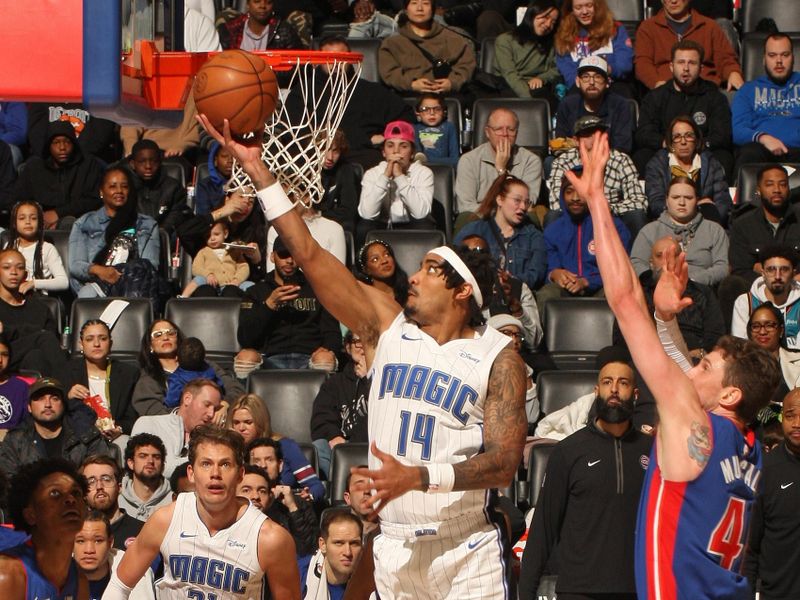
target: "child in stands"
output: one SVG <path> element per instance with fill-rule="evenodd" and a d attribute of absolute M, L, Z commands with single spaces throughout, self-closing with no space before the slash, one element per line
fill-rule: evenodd
<path fill-rule="evenodd" d="M 460 157 L 460 151 L 457 132 L 453 124 L 447 120 L 447 110 L 444 102 L 444 98 L 436 94 L 422 94 L 416 106 L 416 114 L 418 122 L 415 126 L 416 143 L 418 148 L 422 148 L 428 164 L 443 164 L 455 167 Z"/>
<path fill-rule="evenodd" d="M 182 297 L 189 297 L 202 285 L 206 291 L 210 286 L 214 291 L 214 295 L 240 295 L 224 288 L 232 286 L 244 291 L 254 283 L 247 281 L 250 273 L 249 265 L 243 256 L 242 250 L 229 246 L 226 242 L 229 235 L 230 225 L 224 221 L 219 221 L 213 225 L 209 233 L 206 247 L 200 250 L 195 257 L 192 264 L 193 280 L 183 289 Z"/>

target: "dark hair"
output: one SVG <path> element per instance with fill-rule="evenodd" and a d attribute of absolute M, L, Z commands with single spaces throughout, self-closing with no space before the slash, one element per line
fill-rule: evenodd
<path fill-rule="evenodd" d="M 532 43 L 536 43 L 542 48 L 549 49 L 552 45 L 556 29 L 555 27 L 551 33 L 544 37 L 538 36 L 535 32 L 533 21 L 536 17 L 553 9 L 558 10 L 558 6 L 555 0 L 534 0 L 528 6 L 521 22 L 511 33 L 512 37 L 520 44 Z"/>
<path fill-rule="evenodd" d="M 790 45 L 790 49 L 793 53 L 793 41 L 791 37 L 787 34 L 779 31 L 772 31 L 765 37 L 763 49 L 765 53 L 767 44 L 770 40 L 774 40 L 785 39 L 789 41 Z"/>
<path fill-rule="evenodd" d="M 178 487 L 180 479 L 188 478 L 188 468 L 190 463 L 188 461 L 176 466 L 169 478 L 170 488 L 173 494 L 178 494 Z"/>
<path fill-rule="evenodd" d="M 259 466 L 251 464 L 246 462 L 244 465 L 244 474 L 255 474 L 261 476 L 269 485 L 270 479 L 265 469 Z M 273 486 L 268 486 L 271 488 Z"/>
<path fill-rule="evenodd" d="M 9 489 L 14 491 L 10 494 L 9 503 L 9 510 L 11 521 L 15 528 L 30 533 L 34 527 L 26 521 L 24 510 L 29 507 L 35 492 L 43 479 L 54 473 L 63 473 L 72 479 L 80 488 L 84 497 L 88 494 L 88 489 L 86 480 L 73 463 L 61 458 L 46 458 L 22 466 L 12 479 Z"/>
<path fill-rule="evenodd" d="M 233 452 L 237 466 L 241 467 L 245 464 L 244 441 L 241 435 L 237 432 L 230 429 L 225 429 L 213 424 L 198 425 L 190 434 L 188 454 L 188 462 L 194 466 L 197 456 L 197 449 L 200 444 L 209 444 L 222 445 L 230 448 Z"/>
<path fill-rule="evenodd" d="M 408 291 L 409 287 L 407 274 L 400 265 L 397 260 L 393 249 L 390 243 L 379 239 L 375 239 L 365 243 L 358 252 L 357 259 L 357 271 L 356 275 L 359 280 L 369 285 L 373 285 L 373 278 L 367 272 L 367 255 L 368 251 L 372 246 L 377 244 L 383 246 L 387 251 L 395 263 L 395 269 L 390 281 L 386 281 L 393 289 L 395 299 L 397 303 L 403 306 L 408 298 Z"/>
<path fill-rule="evenodd" d="M 95 464 L 108 466 L 112 468 L 116 480 L 119 484 L 122 479 L 122 470 L 115 459 L 107 455 L 98 454 L 94 454 L 85 458 L 79 469 L 82 475 L 87 466 Z"/>
<path fill-rule="evenodd" d="M 780 347 L 787 348 L 786 334 L 784 317 L 782 311 L 776 307 L 771 301 L 765 301 L 754 308 L 750 314 L 746 326 L 746 334 L 749 340 L 752 340 L 752 335 L 751 326 L 756 313 L 761 310 L 766 310 L 770 312 L 774 320 L 779 324 L 781 331 L 779 342 Z"/>
<path fill-rule="evenodd" d="M 715 349 L 720 351 L 726 360 L 726 367 L 722 382 L 723 386 L 733 386 L 741 391 L 741 399 L 735 409 L 737 416 L 746 424 L 751 423 L 762 408 L 767 406 L 781 379 L 779 363 L 766 351 L 753 342 L 726 335 L 718 340 Z"/>
<path fill-rule="evenodd" d="M 344 489 L 348 492 L 350 487 L 352 476 L 353 476 L 352 469 L 348 474 L 346 480 Z M 364 464 L 359 464 L 361 465 L 356 465 L 355 468 L 368 468 L 368 465 Z"/>
<path fill-rule="evenodd" d="M 141 368 L 145 373 L 156 381 L 162 388 L 166 386 L 167 380 L 164 370 L 158 358 L 152 350 L 152 341 L 151 334 L 156 323 L 166 322 L 177 331 L 177 348 L 183 343 L 184 337 L 179 327 L 171 320 L 163 318 L 153 320 L 143 335 L 138 356 L 138 362 Z"/>
<path fill-rule="evenodd" d="M 331 508 L 325 511 L 322 518 L 320 526 L 320 537 L 327 541 L 329 534 L 330 525 L 340 522 L 350 522 L 358 527 L 359 537 L 363 536 L 363 525 L 360 519 L 350 511 L 349 507 L 345 508 Z"/>
<path fill-rule="evenodd" d="M 757 174 L 757 182 L 760 183 L 765 173 L 774 170 L 778 170 L 784 173 L 788 179 L 789 175 L 787 169 L 781 164 L 773 163 L 775 164 L 768 164 L 764 165 L 758 169 Z"/>
<path fill-rule="evenodd" d="M 671 61 L 674 61 L 677 51 L 696 51 L 699 55 L 699 60 L 702 66 L 705 56 L 705 51 L 702 45 L 693 40 L 686 39 L 682 39 L 674 44 L 671 49 Z"/>
<path fill-rule="evenodd" d="M 496 272 L 494 261 L 489 253 L 474 252 L 463 246 L 453 249 L 465 264 L 477 281 L 485 306 L 491 301 Z M 445 289 L 452 289 L 465 283 L 465 279 L 445 260 L 441 269 L 445 279 Z M 482 313 L 482 307 L 479 307 L 475 298 L 470 296 L 470 326 L 479 326 L 484 324 L 485 320 Z"/>
<path fill-rule="evenodd" d="M 331 145 L 332 149 L 334 147 L 338 149 L 342 155 L 346 154 L 349 150 L 349 143 L 345 133 L 343 129 L 339 128 L 335 130 L 335 131 L 332 137 Z"/>
<path fill-rule="evenodd" d="M 102 179 L 103 185 L 110 174 L 115 172 L 122 173 L 128 182 L 128 196 L 124 205 L 118 208 L 106 227 L 104 234 L 105 245 L 97 252 L 92 260 L 94 264 L 104 264 L 113 243 L 119 234 L 128 229 L 136 228 L 138 216 L 137 208 L 136 193 L 130 172 L 125 168 L 118 166 L 111 166 L 106 169 L 103 174 Z"/>
<path fill-rule="evenodd" d="M 37 210 L 38 224 L 38 228 L 36 234 L 36 246 L 34 252 L 32 277 L 36 279 L 44 279 L 44 273 L 43 261 L 44 225 L 43 209 L 39 203 L 32 200 L 22 200 L 14 205 L 11 211 L 9 227 L 9 236 L 5 248 L 14 249 L 18 250 L 20 237 L 16 224 L 18 210 L 24 206 L 32 206 Z"/>
<path fill-rule="evenodd" d="M 125 471 L 129 476 L 133 476 L 133 471 L 127 465 L 127 460 L 133 460 L 136 450 L 142 447 L 151 446 L 157 449 L 162 454 L 162 461 L 165 461 L 167 456 L 165 445 L 160 437 L 150 433 L 144 432 L 130 437 L 126 445 L 124 455 Z"/>
<path fill-rule="evenodd" d="M 267 437 L 261 437 L 253 440 L 246 446 L 246 454 L 247 462 L 249 462 L 250 453 L 253 450 L 260 447 L 270 447 L 274 449 L 277 461 L 283 461 L 283 453 L 279 442 Z"/>
<path fill-rule="evenodd" d="M 190 371 L 203 371 L 208 368 L 205 358 L 205 349 L 202 341 L 195 337 L 187 337 L 178 346 L 178 362 L 181 368 Z"/>
<path fill-rule="evenodd" d="M 143 150 L 155 150 L 161 157 L 161 149 L 158 144 L 154 141 L 150 139 L 144 139 L 144 138 L 137 141 L 132 147 L 130 156 L 133 160 L 137 153 Z"/>
<path fill-rule="evenodd" d="M 107 537 L 112 539 L 113 535 L 111 528 L 110 522 L 106 514 L 101 511 L 94 509 L 90 509 L 84 519 L 84 523 L 89 522 L 100 522 L 104 523 Z"/>
<path fill-rule="evenodd" d="M 347 39 L 343 36 L 333 34 L 335 35 L 327 35 L 323 36 L 319 42 L 318 47 L 319 49 L 327 45 L 334 44 L 342 44 L 346 46 L 350 51 L 350 46 Z"/>
<path fill-rule="evenodd" d="M 82 339 L 85 331 L 89 326 L 98 325 L 104 326 L 109 336 L 111 332 L 109 325 L 104 321 L 100 319 L 89 319 L 84 322 L 80 329 L 79 334 L 79 338 Z"/>
<path fill-rule="evenodd" d="M 496 212 L 497 208 L 497 196 L 501 196 L 507 193 L 512 185 L 519 185 L 523 186 L 530 191 L 528 185 L 522 180 L 510 174 L 503 174 L 496 178 L 488 190 L 475 213 L 482 218 L 487 220 L 492 218 Z"/>
<path fill-rule="evenodd" d="M 422 106 L 422 102 L 425 100 L 436 100 L 443 109 L 444 116 L 448 115 L 447 114 L 447 109 L 444 96 L 443 95 L 427 92 L 419 95 L 419 96 L 415 105 L 415 111 L 419 112 Z"/>
<path fill-rule="evenodd" d="M 790 262 L 793 269 L 797 268 L 799 258 L 797 252 L 792 248 L 784 244 L 772 244 L 767 246 L 764 251 L 760 253 L 759 258 L 762 265 L 768 260 L 774 258 L 782 258 Z"/>
<path fill-rule="evenodd" d="M 701 153 L 704 146 L 703 136 L 701 130 L 691 117 L 686 115 L 680 115 L 674 118 L 673 118 L 665 132 L 665 143 L 667 148 L 671 148 L 672 140 L 672 132 L 675 125 L 679 123 L 683 123 L 689 125 L 692 129 L 695 135 L 695 151 L 697 154 Z"/>
<path fill-rule="evenodd" d="M 8 350 L 9 360 L 13 354 L 10 341 L 9 342 L 8 336 L 6 332 L 2 331 L 0 334 L 0 345 L 4 345 Z"/>

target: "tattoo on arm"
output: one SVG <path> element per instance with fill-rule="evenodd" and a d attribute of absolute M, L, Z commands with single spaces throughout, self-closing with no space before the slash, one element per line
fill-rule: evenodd
<path fill-rule="evenodd" d="M 455 479 L 454 491 L 500 487 L 505 487 L 513 476 L 520 462 L 527 431 L 527 418 L 525 412 L 526 373 L 524 364 L 516 351 L 507 348 L 500 353 L 493 364 L 489 380 L 484 412 L 484 452 L 466 461 L 454 465 Z"/>
<path fill-rule="evenodd" d="M 694 460 L 701 468 L 705 467 L 709 460 L 712 452 L 712 447 L 710 433 L 710 426 L 694 421 L 691 426 L 691 432 L 687 441 L 690 458 Z"/>

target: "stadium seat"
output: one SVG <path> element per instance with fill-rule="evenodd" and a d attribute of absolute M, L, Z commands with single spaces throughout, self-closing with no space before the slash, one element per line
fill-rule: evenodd
<path fill-rule="evenodd" d="M 167 301 L 165 309 L 165 317 L 175 323 L 186 337 L 195 337 L 201 340 L 206 350 L 206 358 L 227 367 L 232 366 L 233 357 L 240 349 L 237 338 L 239 319 L 240 298 L 173 298 Z"/>
<path fill-rule="evenodd" d="M 367 464 L 368 456 L 368 443 L 356 443 L 350 442 L 337 445 L 333 448 L 332 453 L 330 481 L 329 501 L 332 505 L 344 503 L 343 494 L 346 489 L 347 478 L 350 472 L 350 468 L 360 465 Z"/>
<path fill-rule="evenodd" d="M 316 473 L 319 473 L 318 465 L 318 460 L 317 451 L 313 444 L 303 442 L 305 443 L 298 443 L 298 445 L 302 451 L 305 457 L 309 463 Z"/>
<path fill-rule="evenodd" d="M 447 111 L 447 120 L 451 122 L 456 129 L 460 146 L 462 143 L 461 134 L 463 127 L 463 116 L 460 102 L 457 98 L 447 97 L 445 100 L 445 104 Z M 412 107 L 412 109 L 416 109 L 418 98 L 415 96 L 411 97 L 404 97 L 403 99 L 405 103 Z"/>
<path fill-rule="evenodd" d="M 192 264 L 193 260 L 190 254 L 186 252 L 182 247 L 180 250 L 180 264 L 178 270 L 178 284 L 181 290 L 186 287 L 192 278 Z"/>
<path fill-rule="evenodd" d="M 532 446 L 531 451 L 528 468 L 528 499 L 530 507 L 535 507 L 544 477 L 548 461 L 553 449 L 557 442 L 550 440 L 538 442 Z"/>
<path fill-rule="evenodd" d="M 159 227 L 159 274 L 166 279 L 170 279 L 170 271 L 172 247 L 169 234 L 163 228 Z"/>
<path fill-rule="evenodd" d="M 273 431 L 293 439 L 299 443 L 311 443 L 310 424 L 313 402 L 327 375 L 324 371 L 302 369 L 300 370 L 258 370 L 250 373 L 247 382 L 247 392 L 259 395 L 269 409 Z"/>
<path fill-rule="evenodd" d="M 198 163 L 195 168 L 195 174 L 194 181 L 193 185 L 197 186 L 199 182 L 209 176 L 209 169 L 207 159 Z"/>
<path fill-rule="evenodd" d="M 743 206 L 749 203 L 757 206 L 760 205 L 760 200 L 756 197 L 757 181 L 758 172 L 762 167 L 770 165 L 768 163 L 754 163 L 744 165 L 740 168 L 737 185 L 736 198 L 737 206 Z M 800 189 L 800 163 L 783 163 L 792 172 L 789 178 L 789 183 L 790 189 L 794 191 Z"/>
<path fill-rule="evenodd" d="M 493 73 L 495 57 L 495 37 L 488 37 L 481 41 L 480 53 L 478 59 L 478 68 L 486 73 Z"/>
<path fill-rule="evenodd" d="M 568 405 L 580 397 L 592 391 L 597 382 L 598 372 L 593 370 L 577 371 L 551 371 L 539 373 L 536 383 L 541 412 L 547 415 Z"/>
<path fill-rule="evenodd" d="M 599 350 L 613 343 L 612 338 L 614 317 L 604 298 L 568 298 L 549 301 L 545 306 L 544 315 L 544 339 L 551 356 L 560 370 L 578 370 L 593 366 L 593 360 Z"/>
<path fill-rule="evenodd" d="M 38 296 L 38 300 L 45 304 L 50 311 L 52 316 L 55 321 L 58 328 L 59 335 L 59 339 L 61 339 L 61 334 L 64 330 L 64 314 L 63 316 L 64 308 L 62 302 L 57 297 L 53 296 L 40 295 L 42 296 Z"/>
<path fill-rule="evenodd" d="M 162 168 L 165 174 L 175 179 L 185 188 L 186 186 L 187 179 L 183 164 L 177 160 L 166 158 L 162 162 Z"/>
<path fill-rule="evenodd" d="M 767 18 L 774 19 L 781 31 L 792 32 L 800 31 L 800 3 L 796 0 L 742 0 L 740 12 L 743 35 L 754 31 L 761 20 Z"/>
<path fill-rule="evenodd" d="M 741 63 L 743 75 L 745 81 L 750 81 L 765 74 L 763 65 L 764 49 L 764 45 L 767 34 L 758 32 L 752 32 L 744 35 L 742 40 Z M 800 63 L 800 33 L 788 33 L 793 43 L 794 64 L 796 68 Z"/>
<path fill-rule="evenodd" d="M 473 108 L 473 148 L 487 141 L 485 126 L 492 111 L 497 108 L 507 108 L 515 112 L 520 121 L 516 144 L 534 152 L 542 158 L 547 155 L 549 134 L 550 110 L 547 101 L 539 98 L 524 99 L 516 98 L 483 98 L 475 101 Z"/>
<path fill-rule="evenodd" d="M 81 327 L 87 320 L 99 318 L 108 305 L 115 300 L 123 300 L 129 304 L 122 312 L 111 330 L 111 335 L 113 342 L 110 356 L 118 358 L 134 358 L 138 355 L 143 337 L 154 318 L 152 302 L 147 298 L 99 298 L 85 299 L 79 298 L 74 301 L 71 308 L 70 324 L 72 331 L 71 353 L 74 357 L 79 354 L 80 348 L 79 332 Z"/>
<path fill-rule="evenodd" d="M 421 261 L 429 250 L 445 244 L 445 233 L 435 230 L 377 230 L 368 233 L 367 240 L 380 239 L 387 242 L 392 246 L 397 262 L 409 276 L 419 270 Z"/>
<path fill-rule="evenodd" d="M 428 165 L 434 175 L 434 191 L 433 195 L 434 199 L 432 210 L 438 229 L 445 232 L 445 237 L 448 244 L 452 241 L 454 220 L 453 213 L 454 185 L 455 175 L 453 167 L 445 165 Z"/>
<path fill-rule="evenodd" d="M 357 52 L 363 54 L 361 77 L 366 80 L 377 83 L 381 83 L 378 66 L 378 51 L 383 40 L 370 38 L 347 39 L 347 42 L 350 47 L 352 52 Z"/>
<path fill-rule="evenodd" d="M 44 235 L 44 239 L 54 245 L 62 261 L 64 268 L 69 276 L 69 260 L 70 256 L 69 247 L 69 240 L 70 230 L 47 230 Z"/>
<path fill-rule="evenodd" d="M 639 112 L 639 106 L 636 100 L 632 98 L 627 98 L 625 99 L 630 106 L 632 114 L 634 126 L 638 126 Z"/>
<path fill-rule="evenodd" d="M 615 20 L 619 21 L 640 22 L 645 18 L 644 2 L 641 0 L 607 0 L 608 7 L 613 14 Z"/>
<path fill-rule="evenodd" d="M 348 231 L 344 231 L 345 242 L 346 248 L 346 259 L 345 263 L 348 268 L 352 268 L 355 262 L 356 253 L 355 244 L 353 233 Z"/>

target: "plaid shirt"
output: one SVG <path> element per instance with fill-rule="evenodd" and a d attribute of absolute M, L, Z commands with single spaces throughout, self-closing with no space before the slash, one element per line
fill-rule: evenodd
<path fill-rule="evenodd" d="M 638 173 L 631 158 L 625 153 L 612 149 L 605 173 L 604 190 L 613 214 L 618 215 L 637 209 L 647 210 L 647 200 L 640 183 Z M 578 148 L 573 148 L 559 155 L 553 162 L 548 183 L 550 194 L 550 210 L 563 210 L 559 203 L 562 179 L 566 171 L 581 165 Z"/>

